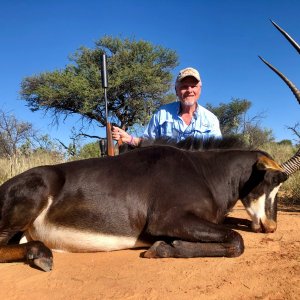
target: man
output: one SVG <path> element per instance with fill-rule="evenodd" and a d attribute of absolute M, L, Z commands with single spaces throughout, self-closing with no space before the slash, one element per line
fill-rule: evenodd
<path fill-rule="evenodd" d="M 221 138 L 221 133 L 217 117 L 212 113 L 197 103 L 201 93 L 202 83 L 199 73 L 196 69 L 188 67 L 180 71 L 176 79 L 175 86 L 175 90 L 179 101 L 164 105 L 154 114 L 144 132 L 143 138 L 148 139 L 155 139 L 165 137 L 172 139 L 178 142 L 191 136 L 197 138 L 204 138 L 212 137 Z M 130 135 L 123 130 L 117 127 L 113 127 L 112 135 L 115 140 L 121 139 L 123 142 L 137 147 L 140 143 L 142 138 L 134 137 Z"/>

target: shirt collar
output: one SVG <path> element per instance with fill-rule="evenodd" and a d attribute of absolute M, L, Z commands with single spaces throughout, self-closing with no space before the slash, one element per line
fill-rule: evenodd
<path fill-rule="evenodd" d="M 193 114 L 193 116 L 196 120 L 198 116 L 200 111 L 199 109 L 199 105 L 197 101 L 196 104 L 196 108 Z M 182 102 L 178 101 L 177 114 L 179 116 L 180 116 L 181 110 L 181 103 Z"/>

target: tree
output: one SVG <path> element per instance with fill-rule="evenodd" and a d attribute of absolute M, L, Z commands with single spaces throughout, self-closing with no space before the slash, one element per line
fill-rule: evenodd
<path fill-rule="evenodd" d="M 13 114 L 4 111 L 0 109 L 0 157 L 6 156 L 7 157 L 12 157 L 18 154 L 28 155 L 35 151 L 44 151 L 49 153 L 52 152 L 61 152 L 58 144 L 52 141 L 48 135 L 41 135 L 38 130 L 34 129 L 31 123 L 18 120 Z"/>
<path fill-rule="evenodd" d="M 251 106 L 251 102 L 245 99 L 231 99 L 230 103 L 220 103 L 219 106 L 215 107 L 210 104 L 207 104 L 206 107 L 215 114 L 218 118 L 220 123 L 220 127 L 223 134 L 224 135 L 236 134 L 240 131 L 242 122 L 244 118 L 245 114 Z"/>
<path fill-rule="evenodd" d="M 105 112 L 105 105 L 100 75 L 101 57 L 104 52 L 107 56 L 108 88 L 107 93 L 109 101 L 108 108 L 116 122 L 122 127 L 126 129 L 134 124 L 146 124 L 153 111 L 163 104 L 173 101 L 175 97 L 170 91 L 172 79 L 171 71 L 178 63 L 177 55 L 174 51 L 143 41 L 137 41 L 133 39 L 123 39 L 106 36 L 95 42 L 95 49 L 90 49 L 82 46 L 70 59 L 72 63 L 62 70 L 58 70 L 24 78 L 21 84 L 21 97 L 25 100 L 32 111 L 42 110 L 53 113 L 54 120 L 58 122 L 61 115 L 68 116 L 72 114 L 77 114 L 91 122 L 96 121 L 101 126 L 106 125 Z"/>
<path fill-rule="evenodd" d="M 262 113 L 250 118 L 247 113 L 251 106 L 251 102 L 245 99 L 240 99 L 234 98 L 228 103 L 220 103 L 219 106 L 215 107 L 210 104 L 207 104 L 206 107 L 210 110 L 219 118 L 221 130 L 224 135 L 237 135 L 241 137 L 248 145 L 256 147 L 261 145 L 267 142 L 274 140 L 272 130 L 266 129 L 261 128 L 260 123 L 261 119 L 265 116 Z"/>
<path fill-rule="evenodd" d="M 298 122 L 293 126 L 288 126 L 287 128 L 293 132 L 293 133 L 297 138 L 296 143 L 299 143 L 300 141 L 300 123 Z"/>
<path fill-rule="evenodd" d="M 280 145 L 284 145 L 292 147 L 293 146 L 292 141 L 288 139 L 285 139 L 280 141 L 276 144 Z"/>
<path fill-rule="evenodd" d="M 242 138 L 249 146 L 254 147 L 260 147 L 266 143 L 274 141 L 273 131 L 270 129 L 264 129 L 259 126 L 260 125 L 248 123 L 245 131 L 241 134 L 240 134 Z"/>
<path fill-rule="evenodd" d="M 0 109 L 0 156 L 12 156 L 16 154 L 19 146 L 24 145 L 28 145 L 31 139 L 36 133 L 32 126 L 30 123 L 17 120 L 15 116 L 4 111 Z"/>
<path fill-rule="evenodd" d="M 91 142 L 93 143 L 84 144 L 86 145 L 82 146 L 77 156 L 77 158 L 84 159 L 88 158 L 99 157 L 100 156 L 99 147 L 99 143 L 97 142 Z"/>

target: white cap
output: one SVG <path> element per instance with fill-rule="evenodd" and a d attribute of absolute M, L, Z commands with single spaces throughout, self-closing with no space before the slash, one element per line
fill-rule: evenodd
<path fill-rule="evenodd" d="M 176 79 L 176 84 L 181 81 L 185 78 L 190 76 L 193 77 L 199 81 L 201 85 L 201 80 L 199 72 L 196 69 L 189 67 L 180 71 Z"/>

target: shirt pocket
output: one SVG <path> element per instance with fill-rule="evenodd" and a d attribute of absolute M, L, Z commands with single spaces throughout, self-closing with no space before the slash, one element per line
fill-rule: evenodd
<path fill-rule="evenodd" d="M 175 122 L 171 121 L 165 120 L 160 126 L 160 137 L 167 137 L 174 138 L 176 139 L 179 134 L 178 130 L 175 128 L 174 123 Z"/>
<path fill-rule="evenodd" d="M 211 128 L 209 124 L 204 124 L 206 123 L 202 124 L 201 125 L 201 126 L 195 128 L 194 131 L 194 136 L 197 137 L 208 137 L 211 133 Z"/>

